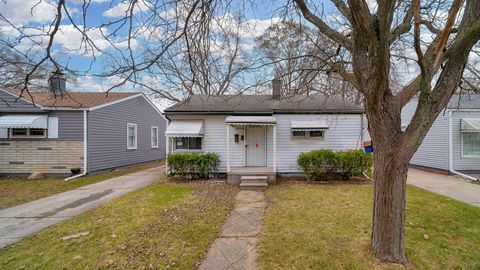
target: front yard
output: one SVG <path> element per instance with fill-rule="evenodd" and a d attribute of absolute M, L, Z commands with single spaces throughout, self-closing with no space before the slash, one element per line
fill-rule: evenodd
<path fill-rule="evenodd" d="M 156 182 L 150 186 L 128 194 L 84 214 L 44 230 L 17 243 L 10 247 L 0 251 L 0 268 L 5 269 L 95 269 L 102 268 L 125 269 L 193 269 L 216 237 L 220 228 L 233 205 L 233 199 L 237 189 L 224 183 L 215 183 L 177 184 Z M 80 232 L 89 234 L 65 241 L 60 238 Z"/>
<path fill-rule="evenodd" d="M 104 172 L 96 175 L 91 175 L 78 178 L 68 181 L 64 181 L 65 177 L 48 177 L 43 179 L 33 180 L 29 180 L 26 178 L 0 178 L 0 209 L 6 208 L 29 202 L 38 199 L 77 188 L 83 186 L 91 184 L 119 176 L 147 169 L 159 166 L 163 164 L 163 161 L 155 161 L 131 167 L 108 172 Z"/>
<path fill-rule="evenodd" d="M 264 222 L 263 234 L 259 249 L 261 269 L 402 269 L 400 266 L 382 264 L 375 259 L 369 248 L 371 230 L 373 185 L 319 185 L 303 183 L 282 183 L 267 189 L 267 210 Z M 406 255 L 416 269 L 480 269 L 480 209 L 409 185 L 407 196 Z"/>

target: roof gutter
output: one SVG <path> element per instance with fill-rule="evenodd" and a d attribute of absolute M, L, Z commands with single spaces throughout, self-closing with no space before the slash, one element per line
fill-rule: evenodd
<path fill-rule="evenodd" d="M 449 173 L 454 174 L 472 181 L 477 181 L 478 179 L 469 175 L 459 172 L 454 170 L 453 161 L 453 138 L 452 119 L 453 111 L 449 109 L 447 109 L 448 113 L 448 144 L 449 160 L 448 158 L 449 164 Z"/>

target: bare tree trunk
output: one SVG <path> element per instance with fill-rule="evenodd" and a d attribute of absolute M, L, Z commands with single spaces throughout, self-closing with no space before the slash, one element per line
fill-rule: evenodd
<path fill-rule="evenodd" d="M 405 162 L 405 158 L 398 156 L 398 151 L 394 148 L 392 149 L 390 145 L 381 145 L 375 144 L 376 148 L 387 149 L 391 149 L 384 153 L 375 153 L 375 180 L 374 203 L 373 219 L 372 242 L 372 247 L 375 252 L 377 258 L 383 261 L 405 264 L 407 263 L 404 253 L 404 244 L 405 234 L 404 230 L 405 218 L 406 192 L 406 183 L 408 167 L 408 161 Z"/>

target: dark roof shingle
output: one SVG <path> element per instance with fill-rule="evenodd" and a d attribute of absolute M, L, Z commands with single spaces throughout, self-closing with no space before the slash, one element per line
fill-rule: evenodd
<path fill-rule="evenodd" d="M 310 96 L 301 96 L 283 97 L 278 100 L 273 99 L 272 96 L 264 95 L 234 95 L 216 96 L 194 95 L 188 99 L 175 104 L 165 110 L 165 114 L 186 113 L 190 113 L 195 112 L 217 114 L 226 113 L 239 113 L 252 114 L 256 113 L 260 114 L 285 113 L 361 113 L 365 111 L 361 105 L 346 101 L 339 96 L 326 96 L 322 95 Z"/>

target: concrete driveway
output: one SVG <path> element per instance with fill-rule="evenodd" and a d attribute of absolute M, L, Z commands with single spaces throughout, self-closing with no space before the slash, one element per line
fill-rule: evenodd
<path fill-rule="evenodd" d="M 407 183 L 436 193 L 442 195 L 464 202 L 468 203 L 475 206 L 480 207 L 480 185 L 471 183 L 460 178 L 453 176 L 444 175 L 425 171 L 423 170 L 409 168 Z"/>
<path fill-rule="evenodd" d="M 147 186 L 155 181 L 163 174 L 165 166 L 158 167 L 117 177 L 107 180 L 48 197 L 17 206 L 5 209 L 0 211 L 0 248 L 13 243 L 27 236 L 47 227 L 85 212 L 117 197 L 140 188 Z"/>

